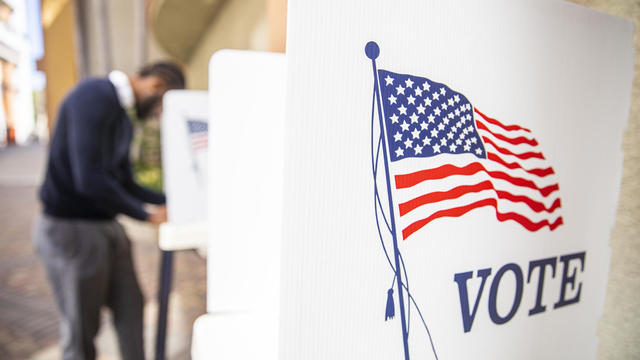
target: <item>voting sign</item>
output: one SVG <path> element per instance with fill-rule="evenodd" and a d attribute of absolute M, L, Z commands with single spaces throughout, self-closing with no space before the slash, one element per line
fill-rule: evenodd
<path fill-rule="evenodd" d="M 621 140 L 628 116 L 633 65 L 632 28 L 630 22 L 561 1 L 365 1 L 341 2 L 336 0 L 313 4 L 289 1 L 287 105 L 280 353 L 282 359 L 428 359 L 596 358 L 598 342 L 596 332 L 603 309 L 609 265 L 609 237 L 614 222 L 622 167 Z"/>

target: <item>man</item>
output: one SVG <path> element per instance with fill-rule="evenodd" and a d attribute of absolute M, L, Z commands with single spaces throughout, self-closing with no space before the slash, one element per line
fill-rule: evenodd
<path fill-rule="evenodd" d="M 129 360 L 144 359 L 142 329 L 143 298 L 133 267 L 130 242 L 123 228 L 114 218 L 118 213 L 156 224 L 166 221 L 165 195 L 140 187 L 133 180 L 128 153 L 134 129 L 127 112 L 135 109 L 139 118 L 145 118 L 160 105 L 163 94 L 170 89 L 181 89 L 185 87 L 184 75 L 178 66 L 167 61 L 145 66 L 137 75 L 130 78 L 122 72 L 114 71 L 107 78 L 86 80 L 73 89 L 60 106 L 56 127 L 51 141 L 46 176 L 39 194 L 45 208 L 36 225 L 34 239 L 37 250 L 45 265 L 61 316 L 61 341 L 64 359 L 94 359 L 96 355 L 93 341 L 99 328 L 101 306 L 105 305 L 111 308 L 118 336 L 122 357 Z M 155 210 L 147 213 L 143 203 L 157 204 Z"/>

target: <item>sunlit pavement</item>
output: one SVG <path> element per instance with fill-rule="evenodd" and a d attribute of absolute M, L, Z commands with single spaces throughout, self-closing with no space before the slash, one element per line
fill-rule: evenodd
<path fill-rule="evenodd" d="M 31 242 L 31 225 L 40 208 L 36 193 L 41 180 L 46 149 L 40 146 L 34 146 L 0 149 L 0 359 L 31 359 L 46 360 L 61 359 L 58 344 L 58 316 L 43 268 L 35 254 Z M 193 252 L 179 252 L 174 257 L 174 272 L 173 289 L 170 301 L 169 326 L 167 337 L 167 353 L 169 359 L 188 359 L 192 325 L 195 318 L 205 312 L 205 261 Z M 120 218 L 133 242 L 135 266 L 146 299 L 145 314 L 146 357 L 152 359 L 154 354 L 157 308 L 156 300 L 158 283 L 160 252 L 157 247 L 157 233 L 155 228 L 146 224 L 126 218 Z M 109 319 L 110 314 L 105 310 L 103 316 L 103 325 L 96 342 L 100 359 L 119 359 L 117 340 Z"/>

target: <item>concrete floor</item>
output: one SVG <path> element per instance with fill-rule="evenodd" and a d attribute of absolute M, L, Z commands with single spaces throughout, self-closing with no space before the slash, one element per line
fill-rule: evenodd
<path fill-rule="evenodd" d="M 41 180 L 46 150 L 40 146 L 0 149 L 0 331 L 0 359 L 29 359 L 46 360 L 61 359 L 58 344 L 58 316 L 43 268 L 33 251 L 30 234 L 32 222 L 40 209 L 36 193 Z M 205 312 L 205 261 L 193 252 L 178 252 L 174 257 L 174 286 L 170 301 L 169 324 L 167 339 L 167 353 L 169 359 L 189 359 L 191 330 L 194 319 Z M 155 341 L 157 307 L 156 296 L 157 292 L 160 252 L 157 246 L 157 230 L 152 226 L 123 217 L 119 220 L 124 224 L 133 243 L 134 258 L 139 280 L 146 298 L 145 315 L 145 338 L 148 358 L 152 358 Z M 118 359 L 117 341 L 109 319 L 110 315 L 105 309 L 103 325 L 96 341 L 100 359 Z"/>

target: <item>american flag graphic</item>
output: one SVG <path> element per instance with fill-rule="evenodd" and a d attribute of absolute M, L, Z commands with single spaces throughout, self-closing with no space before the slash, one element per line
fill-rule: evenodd
<path fill-rule="evenodd" d="M 482 113 L 462 94 L 445 85 L 426 78 L 378 70 L 385 130 L 389 152 L 391 182 L 394 187 L 394 203 L 398 212 L 398 226 L 405 240 L 430 222 L 447 217 L 459 217 L 477 208 L 493 207 L 498 221 L 515 221 L 531 232 L 546 227 L 553 231 L 564 222 L 560 214 L 561 203 L 554 171 L 545 158 L 530 130 L 517 125 L 507 125 Z"/>
<path fill-rule="evenodd" d="M 187 120 L 188 131 L 191 145 L 195 153 L 202 151 L 207 149 L 208 145 L 208 124 L 206 121 L 198 120 Z"/>

